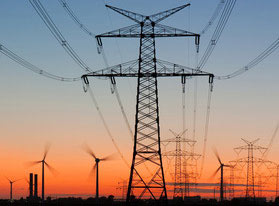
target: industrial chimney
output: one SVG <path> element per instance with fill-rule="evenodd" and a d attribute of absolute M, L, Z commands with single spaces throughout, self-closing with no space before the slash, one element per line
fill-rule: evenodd
<path fill-rule="evenodd" d="M 38 196 L 38 176 L 36 173 L 34 176 L 34 197 L 37 198 Z"/>
<path fill-rule="evenodd" d="M 33 173 L 30 173 L 29 180 L 29 197 L 32 198 L 33 196 Z"/>

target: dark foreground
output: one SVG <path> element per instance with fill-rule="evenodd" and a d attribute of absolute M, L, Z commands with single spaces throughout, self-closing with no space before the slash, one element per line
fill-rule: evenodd
<path fill-rule="evenodd" d="M 80 198 L 62 198 L 54 199 L 48 198 L 43 202 L 40 200 L 35 200 L 31 201 L 26 199 L 21 198 L 20 200 L 13 200 L 12 202 L 9 200 L 0 200 L 0 206 L 43 206 L 73 206 L 71 205 L 77 206 L 81 205 L 82 206 L 90 205 L 109 206 L 121 206 L 126 205 L 124 201 L 119 200 L 115 200 L 113 196 L 109 196 L 108 198 L 102 197 L 97 201 L 93 198 L 84 199 Z M 214 199 L 203 199 L 199 198 L 194 198 L 182 200 L 183 199 L 168 200 L 167 205 L 170 206 L 178 206 L 182 205 L 189 206 L 220 206 L 218 205 L 227 206 L 244 206 L 248 205 L 267 206 L 279 206 L 279 198 L 277 197 L 275 201 L 268 201 L 264 198 L 250 199 L 239 198 L 235 198 L 230 201 L 226 201 L 220 202 Z M 152 200 L 133 200 L 133 202 L 129 205 L 134 206 L 151 206 L 166 205 L 165 202 L 156 202 Z"/>

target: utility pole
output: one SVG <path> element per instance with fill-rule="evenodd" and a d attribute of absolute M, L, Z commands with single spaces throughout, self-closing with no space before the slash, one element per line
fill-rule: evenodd
<path fill-rule="evenodd" d="M 97 41 L 99 46 L 102 46 L 101 38 L 108 38 L 112 37 L 119 38 L 140 38 L 139 58 L 135 60 L 94 72 L 89 73 L 82 76 L 85 86 L 89 85 L 88 77 L 105 77 L 110 78 L 112 84 L 116 85 L 115 77 L 137 77 L 137 83 L 136 109 L 135 122 L 134 143 L 132 161 L 126 201 L 129 206 L 132 195 L 139 197 L 149 197 L 155 200 L 159 200 L 163 202 L 167 202 L 167 193 L 163 167 L 161 151 L 161 143 L 159 119 L 158 92 L 157 77 L 181 77 L 183 82 L 191 76 L 208 76 L 211 88 L 214 76 L 213 74 L 171 63 L 157 59 L 156 55 L 155 38 L 172 37 L 195 37 L 195 45 L 199 46 L 199 39 L 200 35 L 187 31 L 159 24 L 163 20 L 191 4 L 187 4 L 182 6 L 148 16 L 136 13 L 122 9 L 106 5 L 107 7 L 128 18 L 136 22 L 136 24 L 119 29 L 96 36 Z M 147 174 L 146 167 L 148 167 L 152 174 L 151 180 Z"/>

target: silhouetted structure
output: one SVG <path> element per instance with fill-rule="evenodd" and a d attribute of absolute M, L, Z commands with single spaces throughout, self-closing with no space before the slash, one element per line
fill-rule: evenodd
<path fill-rule="evenodd" d="M 107 7 L 136 22 L 136 24 L 96 36 L 99 46 L 102 46 L 101 38 L 106 37 L 135 38 L 140 38 L 140 44 L 139 59 L 87 74 L 82 76 L 85 84 L 89 85 L 88 76 L 101 77 L 110 77 L 112 85 L 116 85 L 115 77 L 137 77 L 138 82 L 137 87 L 136 115 L 135 122 L 134 147 L 133 158 L 131 166 L 128 190 L 126 200 L 128 205 L 132 200 L 132 194 L 140 198 L 145 197 L 147 191 L 149 197 L 156 200 L 167 200 L 167 194 L 161 154 L 158 98 L 157 77 L 182 77 L 182 84 L 185 84 L 187 77 L 194 76 L 205 76 L 209 77 L 210 86 L 212 86 L 214 75 L 201 71 L 160 60 L 156 58 L 155 38 L 160 37 L 185 37 L 190 36 L 195 37 L 195 42 L 198 48 L 200 35 L 187 31 L 159 24 L 163 20 L 191 4 L 187 4 L 182 6 L 149 16 L 147 16 L 107 5 Z M 152 174 L 146 176 L 146 166 Z"/>
<path fill-rule="evenodd" d="M 38 198 L 38 176 L 36 173 L 34 176 L 34 197 L 37 198 Z"/>
<path fill-rule="evenodd" d="M 267 149 L 267 148 L 260 146 L 254 144 L 260 139 L 257 139 L 253 141 L 248 141 L 244 139 L 242 139 L 246 144 L 245 146 L 241 146 L 234 149 L 237 153 L 238 155 L 241 151 L 246 150 L 248 151 L 248 155 L 247 158 L 242 158 L 237 160 L 236 162 L 238 163 L 242 162 L 247 164 L 247 168 L 246 185 L 246 198 L 255 198 L 254 179 L 254 163 L 259 162 L 263 162 L 264 160 L 259 158 L 255 158 L 253 152 L 256 150 L 260 151 L 263 154 Z"/>
<path fill-rule="evenodd" d="M 217 158 L 220 165 L 217 169 L 213 175 L 214 177 L 219 171 L 219 169 L 221 174 L 220 181 L 220 201 L 223 202 L 224 198 L 224 174 L 223 176 L 224 171 L 224 167 L 232 167 L 229 165 L 227 165 L 222 162 L 218 153 L 217 150 L 214 150 L 214 153 L 216 157 Z"/>
<path fill-rule="evenodd" d="M 170 130 L 171 132 L 175 137 L 170 139 L 162 140 L 162 142 L 164 142 L 171 143 L 171 142 L 175 143 L 175 150 L 173 151 L 168 151 L 164 153 L 164 156 L 174 156 L 175 158 L 174 171 L 174 187 L 173 198 L 188 196 L 188 195 L 184 195 L 185 193 L 187 194 L 186 189 L 186 184 L 189 183 L 185 177 L 185 176 L 189 176 L 189 174 L 182 172 L 182 157 L 185 162 L 185 159 L 190 158 L 193 156 L 200 156 L 197 154 L 193 154 L 189 152 L 185 151 L 182 151 L 181 147 L 181 143 L 188 143 L 192 144 L 197 142 L 186 138 L 182 138 L 182 137 L 185 133 L 188 130 L 185 130 L 179 134 L 175 133 L 174 131 Z"/>
<path fill-rule="evenodd" d="M 54 168 L 51 167 L 45 160 L 47 155 L 49 151 L 49 146 L 51 145 L 46 145 L 43 157 L 43 159 L 39 161 L 35 161 L 31 162 L 31 166 L 32 165 L 40 164 L 41 162 L 42 168 L 42 184 L 41 182 L 42 186 L 42 201 L 44 201 L 45 197 L 45 187 L 44 185 L 45 181 L 44 174 L 45 176 L 45 171 L 44 169 L 46 165 L 48 169 L 52 172 L 54 172 Z"/>
<path fill-rule="evenodd" d="M 29 197 L 30 199 L 33 198 L 33 173 L 30 173 L 29 176 Z"/>
<path fill-rule="evenodd" d="M 20 180 L 21 179 L 19 179 L 12 181 L 11 179 L 7 178 L 8 182 L 9 180 L 10 186 L 10 200 L 12 203 L 13 197 L 13 183 L 14 183 Z"/>
<path fill-rule="evenodd" d="M 112 156 L 111 155 L 104 158 L 97 158 L 93 151 L 86 145 L 85 146 L 85 150 L 90 156 L 94 158 L 95 163 L 91 171 L 91 173 L 92 175 L 95 171 L 96 173 L 96 200 L 98 203 L 99 197 L 99 165 L 100 161 L 105 161 L 110 160 Z"/>

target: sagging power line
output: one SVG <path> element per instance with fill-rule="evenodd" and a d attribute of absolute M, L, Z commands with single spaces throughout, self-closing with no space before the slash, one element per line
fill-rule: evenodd
<path fill-rule="evenodd" d="M 71 82 L 75 81 L 79 81 L 82 79 L 79 77 L 72 78 L 59 76 L 48 72 L 36 66 L 24 59 L 19 56 L 1 44 L 0 45 L 0 52 L 15 62 L 28 69 L 38 74 L 48 78 L 60 81 Z"/>
<path fill-rule="evenodd" d="M 84 63 L 84 62 L 70 45 L 66 40 L 48 13 L 39 0 L 29 0 L 29 1 L 37 13 L 43 21 L 53 35 L 64 49 L 69 55 L 84 71 L 88 72 L 92 71 L 92 69 Z"/>

